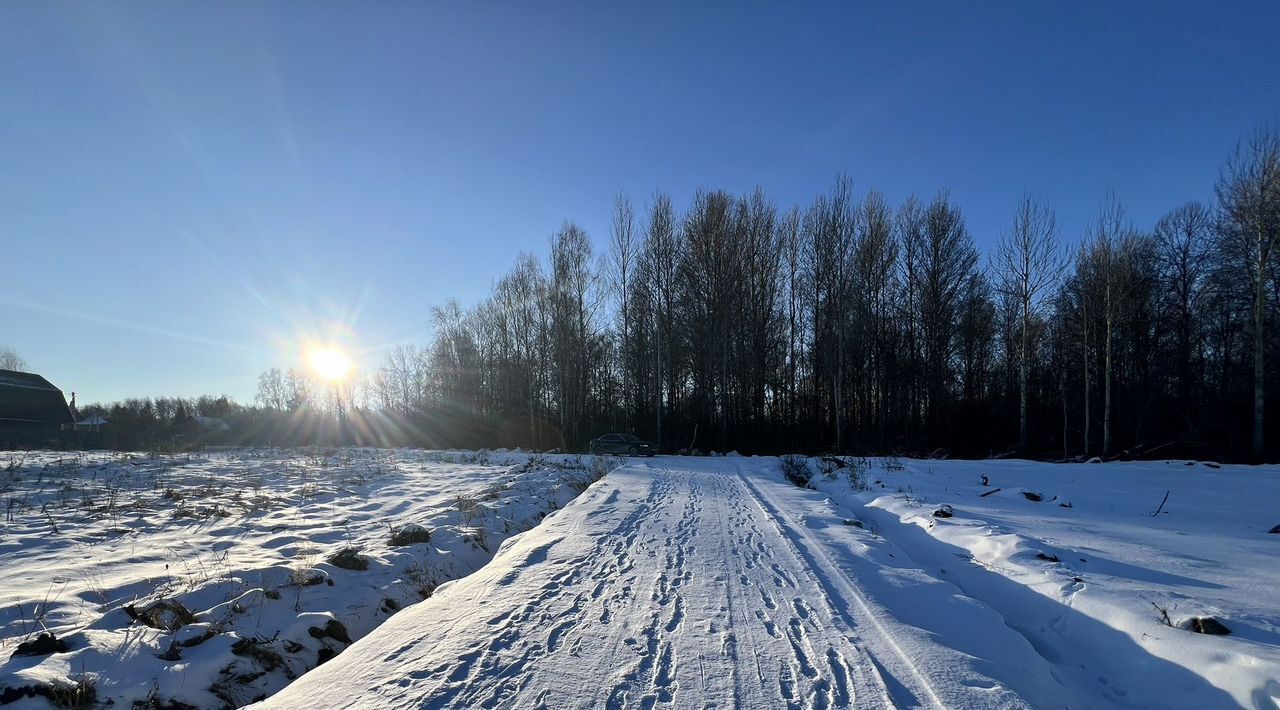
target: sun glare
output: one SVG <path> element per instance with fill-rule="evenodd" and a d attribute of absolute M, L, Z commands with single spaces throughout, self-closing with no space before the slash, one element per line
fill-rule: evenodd
<path fill-rule="evenodd" d="M 308 364 L 314 373 L 323 379 L 331 381 L 340 381 L 347 377 L 353 366 L 350 358 L 341 350 L 335 347 L 316 347 L 309 352 L 307 359 Z"/>

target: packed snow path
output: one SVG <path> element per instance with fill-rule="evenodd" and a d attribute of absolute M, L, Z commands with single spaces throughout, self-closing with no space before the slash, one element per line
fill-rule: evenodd
<path fill-rule="evenodd" d="M 460 707 L 879 707 L 883 706 L 972 707 L 1064 706 L 1072 703 L 1046 661 L 994 612 L 924 572 L 889 543 L 853 525 L 822 495 L 783 483 L 772 460 L 720 459 L 657 459 L 616 470 L 534 531 L 512 540 L 485 569 L 441 588 L 433 598 L 403 611 L 350 649 L 267 701 L 269 706 Z"/>

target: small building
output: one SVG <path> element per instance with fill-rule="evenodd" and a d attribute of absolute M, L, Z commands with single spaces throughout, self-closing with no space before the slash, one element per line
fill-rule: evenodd
<path fill-rule="evenodd" d="M 37 374 L 0 369 L 0 428 L 37 428 L 58 429 L 75 422 L 62 391 L 53 385 L 45 378 Z"/>
<path fill-rule="evenodd" d="M 214 432 L 225 432 L 230 430 L 230 427 L 225 420 L 215 417 L 201 416 L 197 415 L 190 418 L 200 430 Z"/>
<path fill-rule="evenodd" d="M 74 431 L 89 431 L 96 432 L 101 431 L 101 427 L 109 423 L 107 418 L 97 414 L 93 414 L 82 419 L 74 424 Z"/>

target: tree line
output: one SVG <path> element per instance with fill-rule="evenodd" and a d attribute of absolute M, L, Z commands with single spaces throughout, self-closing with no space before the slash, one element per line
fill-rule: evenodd
<path fill-rule="evenodd" d="M 910 452 L 971 456 L 1016 452 L 1040 456 L 1209 455 L 1245 459 L 1264 457 L 1278 427 L 1264 410 L 1277 382 L 1267 357 L 1277 347 L 1274 323 L 1280 296 L 1280 135 L 1263 128 L 1241 143 L 1222 169 L 1211 201 L 1176 206 L 1153 225 L 1135 226 L 1117 197 L 1108 196 L 1084 235 L 1061 235 L 1052 206 L 1031 196 L 1019 201 L 992 254 L 980 255 L 960 207 L 946 191 L 894 205 L 875 189 L 861 193 L 843 176 L 806 206 L 780 210 L 760 188 L 740 196 L 717 190 L 699 190 L 682 214 L 659 192 L 638 211 L 625 195 L 616 199 L 607 248 L 598 256 L 584 230 L 569 221 L 553 236 L 547 261 L 523 253 L 482 302 L 466 308 L 453 301 L 433 310 L 434 338 L 423 347 L 399 347 L 371 378 L 373 405 L 429 432 L 451 422 L 449 435 L 488 445 L 579 448 L 603 431 L 628 431 L 658 442 L 663 450 Z"/>
<path fill-rule="evenodd" d="M 567 221 L 552 238 L 547 258 L 522 253 L 481 302 L 466 307 L 453 300 L 431 310 L 432 338 L 420 345 L 400 345 L 360 381 L 323 386 L 297 370 L 269 370 L 259 380 L 257 408 L 231 404 L 226 412 L 240 443 L 347 442 L 396 445 L 582 449 L 594 435 L 627 431 L 658 443 L 664 452 L 711 450 L 757 453 L 808 451 L 968 456 L 1015 453 L 1039 457 L 1193 456 L 1256 460 L 1275 453 L 1276 416 L 1267 417 L 1265 404 L 1278 388 L 1273 364 L 1280 288 L 1280 132 L 1263 127 L 1240 143 L 1221 169 L 1212 198 L 1174 207 L 1153 225 L 1135 225 L 1116 196 L 1107 196 L 1084 234 L 1062 235 L 1052 206 L 1030 195 L 1019 200 L 990 254 L 980 254 L 960 207 L 946 191 L 893 204 L 877 190 L 860 191 L 843 175 L 806 205 L 780 209 L 760 188 L 743 195 L 700 189 L 681 213 L 667 194 L 656 193 L 639 208 L 624 195 L 616 198 L 606 246 L 598 251 L 582 227 Z"/>

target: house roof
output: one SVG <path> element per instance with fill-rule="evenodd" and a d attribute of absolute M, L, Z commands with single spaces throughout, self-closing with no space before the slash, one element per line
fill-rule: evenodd
<path fill-rule="evenodd" d="M 45 378 L 35 373 L 24 372 L 0 369 L 0 386 L 25 387 L 37 389 L 52 390 L 60 393 L 60 391 Z"/>
<path fill-rule="evenodd" d="M 0 425 L 59 425 L 73 422 L 73 418 L 62 392 L 43 377 L 36 374 L 0 369 Z"/>

